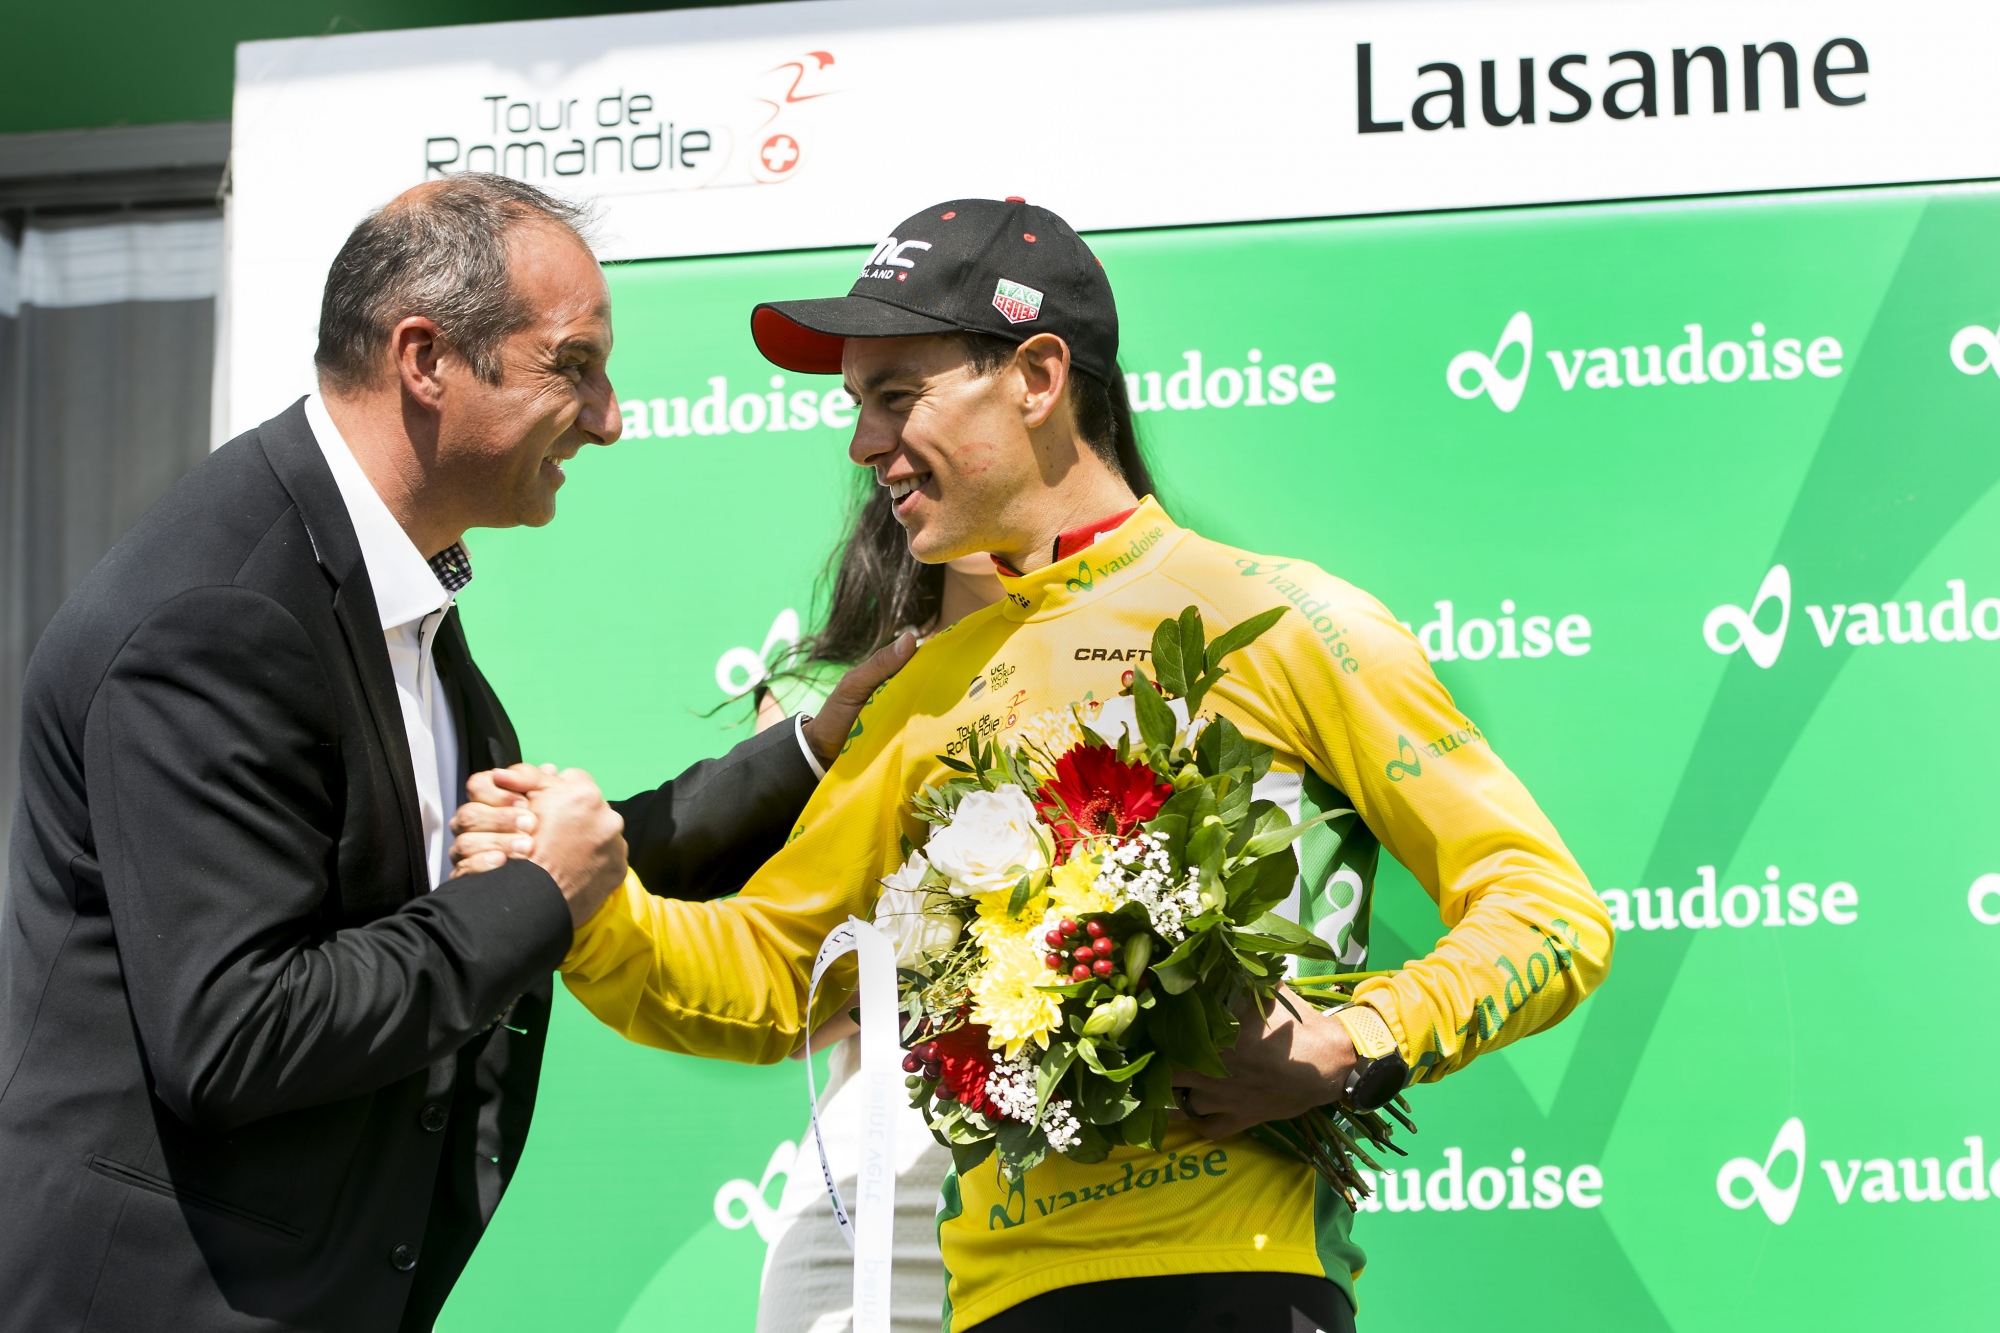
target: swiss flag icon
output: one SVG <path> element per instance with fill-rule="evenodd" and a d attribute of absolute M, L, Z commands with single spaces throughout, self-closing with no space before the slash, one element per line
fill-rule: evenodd
<path fill-rule="evenodd" d="M 802 155 L 797 140 L 788 134 L 781 133 L 770 136 L 759 148 L 759 160 L 764 169 L 774 175 L 784 175 L 796 167 Z"/>

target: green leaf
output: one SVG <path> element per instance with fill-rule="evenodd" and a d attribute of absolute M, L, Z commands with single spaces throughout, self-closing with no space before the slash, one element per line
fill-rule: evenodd
<path fill-rule="evenodd" d="M 1191 679 L 1202 674 L 1205 657 L 1206 637 L 1201 616 L 1197 607 L 1191 604 L 1181 612 L 1178 624 L 1180 643 L 1187 676 Z"/>
<path fill-rule="evenodd" d="M 1101 1130 L 1089 1122 L 1080 1122 L 1077 1135 L 1078 1141 L 1068 1149 L 1064 1150 L 1064 1156 L 1079 1163 L 1088 1164 L 1104 1161 L 1113 1145 Z"/>
<path fill-rule="evenodd" d="M 1001 1170 L 1006 1179 L 1018 1180 L 1046 1158 L 1049 1148 L 1046 1138 L 1037 1127 L 1007 1118 L 1002 1121 L 996 1136 Z"/>
<path fill-rule="evenodd" d="M 1246 647 L 1279 621 L 1287 608 L 1279 605 L 1234 625 L 1207 645 L 1205 655 L 1205 666 L 1211 671 L 1227 656 Z"/>
<path fill-rule="evenodd" d="M 976 1142 L 968 1143 L 951 1143 L 950 1148 L 956 1170 L 961 1177 L 965 1176 L 991 1156 L 995 1148 L 995 1139 L 989 1136 Z"/>
<path fill-rule="evenodd" d="M 1037 1092 L 1036 1115 L 1039 1120 L 1056 1088 L 1071 1066 L 1077 1051 L 1076 1045 L 1066 1041 L 1055 1041 L 1044 1054 L 1037 1067 Z"/>
<path fill-rule="evenodd" d="M 1274 754 L 1273 748 L 1260 742 L 1245 741 L 1249 748 L 1250 780 L 1253 784 L 1262 780 L 1270 770 Z"/>
<path fill-rule="evenodd" d="M 1183 671 L 1183 637 L 1180 626 L 1172 619 L 1165 619 L 1158 624 L 1152 638 L 1152 666 L 1162 687 L 1170 694 L 1177 697 L 1186 694 L 1187 679 Z M 1198 653 L 1201 640 L 1192 640 Z"/>
<path fill-rule="evenodd" d="M 1124 1083 L 1101 1077 L 1085 1074 L 1079 1078 L 1079 1094 L 1076 1105 L 1079 1119 L 1096 1125 L 1115 1125 L 1139 1106 L 1138 1098 Z"/>
<path fill-rule="evenodd" d="M 1145 1017 L 1149 1036 L 1154 1046 L 1175 1068 L 1191 1070 L 1215 1077 L 1227 1077 L 1227 1070 L 1218 1059 L 1216 1042 L 1211 1032 L 1206 1006 L 1199 992 L 1165 995 Z"/>
<path fill-rule="evenodd" d="M 1019 913 L 1032 895 L 1033 876 L 1024 874 L 1015 886 L 1010 897 L 1007 915 L 1011 917 Z M 1010 867 L 1010 869 L 1017 869 L 1020 867 Z"/>
<path fill-rule="evenodd" d="M 1146 1052 L 1133 1061 L 1123 1066 L 1107 1066 L 1102 1063 L 1094 1042 L 1086 1039 L 1076 1044 L 1076 1053 L 1093 1072 L 1116 1083 L 1127 1082 L 1143 1070 L 1151 1059 L 1153 1052 Z"/>
<path fill-rule="evenodd" d="M 1134 668 L 1133 698 L 1141 737 L 1152 754 L 1163 755 L 1171 748 L 1178 725 L 1172 711 L 1148 680 L 1142 668 Z"/>
<path fill-rule="evenodd" d="M 1116 1128 L 1123 1142 L 1130 1146 L 1159 1151 L 1169 1127 L 1168 1111 L 1164 1109 L 1141 1109 L 1128 1116 Z"/>
<path fill-rule="evenodd" d="M 1194 953 L 1202 941 L 1200 935 L 1190 934 L 1166 958 L 1154 963 L 1152 969 L 1162 988 L 1169 994 L 1179 994 L 1189 989 L 1199 978 L 1199 971 L 1193 960 Z"/>
<path fill-rule="evenodd" d="M 1141 1101 L 1142 1110 L 1164 1112 L 1174 1105 L 1172 1085 L 1172 1067 L 1164 1057 L 1160 1062 L 1149 1065 L 1143 1077 L 1139 1080 L 1136 1090 Z"/>
<path fill-rule="evenodd" d="M 1217 813 L 1226 826 L 1236 831 L 1232 836 L 1232 841 L 1248 824 L 1246 817 L 1251 805 L 1253 796 L 1251 784 L 1246 781 L 1230 781 L 1226 792 L 1219 798 Z M 1234 850 L 1227 853 L 1233 856 Z"/>
<path fill-rule="evenodd" d="M 1239 1032 L 1239 1022 L 1214 986 L 1194 992 L 1201 1002 L 1210 1036 L 1218 1050 L 1228 1049 L 1234 1046 Z"/>
<path fill-rule="evenodd" d="M 1165 838 L 1173 873 L 1176 877 L 1184 871 L 1185 865 L 1184 855 L 1188 826 L 1188 819 L 1180 813 L 1165 813 L 1164 808 L 1162 813 L 1142 826 L 1146 831 L 1158 834 Z"/>
<path fill-rule="evenodd" d="M 1254 857 L 1268 856 L 1286 847 L 1312 828 L 1352 813 L 1344 809 L 1324 812 L 1295 825 L 1288 823 L 1284 827 L 1260 825 L 1259 831 L 1246 844 L 1243 854 Z"/>
<path fill-rule="evenodd" d="M 1227 913 L 1232 920 L 1246 924 L 1256 920 L 1268 910 L 1288 897 L 1298 876 L 1297 860 L 1287 848 L 1275 855 L 1257 859 L 1228 877 L 1224 885 L 1228 896 Z"/>
<path fill-rule="evenodd" d="M 1189 863 L 1203 869 L 1205 883 L 1219 874 L 1223 854 L 1228 841 L 1228 830 L 1218 817 L 1212 815 L 1191 833 L 1188 840 L 1186 856 Z"/>
<path fill-rule="evenodd" d="M 1242 814 L 1241 821 L 1237 823 L 1226 852 L 1227 856 L 1232 859 L 1240 857 L 1251 836 L 1257 831 L 1260 821 L 1264 819 L 1268 811 L 1280 809 L 1274 802 L 1263 799 L 1254 799 Z M 1244 789 L 1249 790 L 1249 784 L 1244 784 Z"/>
<path fill-rule="evenodd" d="M 1215 667 L 1190 681 L 1186 704 L 1191 717 L 1198 713 L 1206 693 L 1216 685 L 1228 672 L 1225 668 Z"/>
<path fill-rule="evenodd" d="M 1247 767 L 1250 759 L 1250 744 L 1237 726 L 1226 717 L 1218 715 L 1203 732 L 1197 743 L 1197 750 L 1203 759 L 1206 770 L 1212 773 L 1223 773 L 1239 767 Z"/>
<path fill-rule="evenodd" d="M 974 768 L 969 764 L 944 755 L 937 755 L 937 760 L 946 767 L 961 773 L 971 774 L 975 772 Z"/>
<path fill-rule="evenodd" d="M 1335 962 L 1338 956 L 1327 943 L 1304 927 L 1272 912 L 1266 912 L 1247 927 L 1232 932 L 1233 947 L 1268 953 L 1283 953 Z"/>

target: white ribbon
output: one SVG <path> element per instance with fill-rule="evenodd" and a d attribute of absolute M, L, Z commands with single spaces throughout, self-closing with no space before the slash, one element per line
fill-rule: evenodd
<path fill-rule="evenodd" d="M 812 1012 L 819 983 L 831 964 L 850 953 L 857 954 L 860 1019 L 860 1067 L 854 1078 L 862 1084 L 862 1116 L 856 1183 L 856 1216 L 851 1218 L 834 1180 L 821 1133 L 818 1095 L 810 1058 L 807 1062 L 812 1131 L 835 1220 L 854 1252 L 852 1333 L 889 1333 L 896 1174 L 895 1131 L 901 1105 L 908 1100 L 902 1081 L 894 950 L 885 936 L 871 924 L 852 917 L 829 933 L 815 961 L 809 989 L 808 1014 Z"/>

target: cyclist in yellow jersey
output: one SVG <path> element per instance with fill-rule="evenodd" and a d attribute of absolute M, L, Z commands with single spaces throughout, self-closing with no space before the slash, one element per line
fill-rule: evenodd
<path fill-rule="evenodd" d="M 949 1277 L 944 1333 L 1055 1333 L 1115 1321 L 1159 1333 L 1353 1328 L 1353 1280 L 1363 1263 L 1347 1206 L 1306 1168 L 1243 1132 L 1338 1098 L 1375 1029 L 1413 1081 L 1435 1081 L 1491 1050 L 1556 1023 L 1604 978 L 1613 944 L 1609 921 L 1579 868 L 1537 805 L 1435 678 L 1418 644 L 1375 599 L 1307 562 L 1226 548 L 1176 524 L 1154 499 L 1134 496 L 1110 460 L 1130 418 L 1116 364 L 1117 318 L 1103 270 L 1061 218 L 1018 201 L 962 200 L 925 210 L 877 247 L 848 298 L 759 306 L 752 326 L 767 357 L 796 372 L 841 370 L 860 408 L 850 456 L 888 488 L 917 558 L 935 563 L 985 549 L 996 556 L 1006 597 L 933 639 L 873 697 L 786 844 L 733 900 L 698 904 L 653 897 L 634 879 L 577 933 L 563 968 L 567 986 L 597 1016 L 635 1042 L 753 1063 L 782 1059 L 809 1031 L 804 980 L 823 936 L 850 913 L 866 915 L 906 836 L 922 838 L 908 801 L 975 737 L 1007 743 L 1067 723 L 1073 705 L 1108 726 L 1128 666 L 1144 662 L 1154 625 L 1193 603 L 1214 632 L 1278 604 L 1294 609 L 1231 664 L 1206 704 L 1277 753 L 1267 792 L 1305 812 L 1350 807 L 1359 818 L 1327 856 L 1304 843 L 1298 913 L 1353 964 L 1364 955 L 1376 838 L 1434 898 L 1447 933 L 1429 955 L 1356 990 L 1369 1027 L 1306 1009 L 1247 1021 L 1220 1080 L 1178 1074 L 1184 1110 L 1159 1152 L 1122 1147 L 1094 1166 L 1052 1155 L 1010 1189 L 992 1161 L 946 1183 L 938 1230 Z M 489 864 L 495 842 L 475 830 L 459 840 L 469 866 Z M 477 805 L 461 825 L 511 829 L 504 812 Z M 531 772 L 489 777 L 486 792 L 533 785 Z"/>

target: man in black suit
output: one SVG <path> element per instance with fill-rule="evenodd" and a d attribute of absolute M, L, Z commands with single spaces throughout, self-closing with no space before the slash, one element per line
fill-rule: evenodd
<path fill-rule="evenodd" d="M 548 523 L 566 459 L 618 437 L 620 414 L 604 368 L 611 344 L 608 292 L 571 209 L 511 180 L 466 176 L 415 188 L 358 227 L 330 271 L 321 323 L 320 392 L 222 448 L 158 503 L 71 596 L 39 642 L 25 685 L 21 793 L 0 933 L 0 1330 L 428 1330 L 521 1158 L 549 1021 L 550 975 L 580 924 L 624 878 L 629 848 L 654 891 L 705 897 L 733 890 L 780 843 L 868 693 L 901 661 L 893 649 L 856 671 L 817 718 L 767 732 L 653 792 L 607 808 L 585 773 L 560 774 L 520 812 L 535 850 L 489 873 L 449 880 L 448 824 L 469 772 L 520 761 L 516 732 L 469 653 L 452 596 L 471 576 L 460 537 L 469 527 Z"/>

